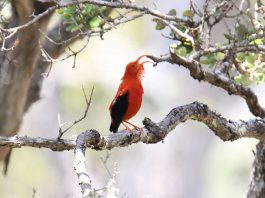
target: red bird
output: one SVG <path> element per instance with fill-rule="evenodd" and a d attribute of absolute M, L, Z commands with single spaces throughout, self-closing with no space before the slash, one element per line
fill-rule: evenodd
<path fill-rule="evenodd" d="M 139 64 L 140 59 L 147 55 L 141 55 L 136 61 L 128 63 L 126 67 L 125 72 L 121 80 L 121 84 L 120 84 L 116 94 L 109 107 L 111 119 L 110 131 L 116 133 L 121 123 L 129 130 L 131 129 L 124 123 L 131 124 L 134 128 L 141 129 L 127 121 L 134 116 L 139 110 L 141 106 L 142 102 L 142 96 L 144 92 L 141 81 L 144 71 L 143 64 L 151 61 L 146 61 Z"/>

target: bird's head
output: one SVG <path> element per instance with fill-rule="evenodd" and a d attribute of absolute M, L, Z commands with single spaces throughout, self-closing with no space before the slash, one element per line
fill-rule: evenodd
<path fill-rule="evenodd" d="M 124 75 L 122 79 L 128 78 L 131 77 L 139 79 L 141 79 L 143 75 L 144 71 L 144 63 L 154 63 L 150 61 L 145 61 L 140 63 L 140 59 L 148 55 L 143 55 L 139 57 L 138 57 L 136 61 L 131 62 L 127 64 Z"/>

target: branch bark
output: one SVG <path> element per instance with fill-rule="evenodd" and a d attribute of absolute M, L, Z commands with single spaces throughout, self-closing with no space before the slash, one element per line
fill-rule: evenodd
<path fill-rule="evenodd" d="M 264 142 L 260 142 L 256 147 L 255 160 L 254 160 L 252 177 L 251 182 L 249 186 L 249 190 L 247 196 L 247 198 L 264 198 L 265 196 L 265 187 L 264 189 L 265 181 L 265 146 Z"/>
<path fill-rule="evenodd" d="M 24 29 L 29 27 L 29 26 L 33 25 L 48 15 L 49 15 L 55 11 L 56 9 L 63 8 L 70 6 L 75 5 L 78 3 L 87 3 L 100 6 L 106 6 L 112 8 L 130 9 L 136 11 L 141 12 L 152 15 L 153 16 L 161 18 L 166 20 L 184 23 L 190 26 L 191 27 L 197 27 L 200 23 L 201 22 L 196 23 L 190 20 L 188 20 L 165 14 L 158 12 L 160 11 L 143 6 L 139 5 L 135 5 L 131 3 L 121 2 L 106 1 L 100 0 L 83 0 L 83 1 L 63 3 L 61 4 L 57 2 L 57 4 L 52 6 L 51 6 L 41 13 L 36 16 L 31 20 L 24 23 L 19 26 L 7 29 L 0 29 L 2 31 L 10 34 L 13 35 L 17 32 Z M 51 1 L 51 3 L 55 4 L 55 1 Z"/>
<path fill-rule="evenodd" d="M 145 118 L 143 122 L 144 125 L 143 132 L 135 130 L 132 132 L 125 130 L 120 131 L 116 133 L 105 136 L 101 136 L 99 132 L 95 130 L 88 130 L 85 132 L 86 146 L 95 150 L 109 150 L 118 147 L 123 147 L 140 142 L 146 143 L 147 144 L 156 143 L 163 140 L 176 126 L 188 120 L 195 120 L 203 123 L 213 131 L 215 135 L 222 139 L 224 141 L 233 141 L 240 138 L 247 137 L 255 138 L 261 140 L 265 140 L 265 121 L 261 119 L 253 119 L 246 121 L 235 121 L 227 120 L 217 113 L 211 110 L 204 104 L 197 102 L 172 109 L 169 113 L 161 122 L 157 123 L 152 122 L 149 118 Z M 70 150 L 76 148 L 76 138 L 68 139 L 55 139 L 36 138 L 13 136 L 15 137 L 6 137 L 0 136 L 0 146 L 15 148 L 19 148 L 23 146 L 27 146 L 39 148 L 48 148 L 54 151 Z"/>
<path fill-rule="evenodd" d="M 176 53 L 171 53 L 171 55 L 163 57 L 147 56 L 152 60 L 157 63 L 162 62 L 168 62 L 170 63 L 179 65 L 184 67 L 190 71 L 190 74 L 193 78 L 198 80 L 207 82 L 217 87 L 219 87 L 227 91 L 227 92 L 230 96 L 231 94 L 240 96 L 245 99 L 249 109 L 252 114 L 258 117 L 263 118 L 265 117 L 265 109 L 261 106 L 255 93 L 249 88 L 238 84 L 233 80 L 225 76 L 224 74 L 216 72 L 209 71 L 203 68 L 199 62 L 192 58 L 197 56 L 196 52 L 192 57 L 188 58 L 182 57 L 175 54 Z"/>
<path fill-rule="evenodd" d="M 189 59 L 182 57 L 178 56 L 174 53 L 171 53 L 171 55 L 166 57 L 161 58 L 150 56 L 149 57 L 157 63 L 164 61 L 168 62 L 182 66 L 186 68 L 190 71 L 190 75 L 195 79 L 205 81 L 217 87 L 219 87 L 225 90 L 230 94 L 238 95 L 245 99 L 246 102 L 250 111 L 254 115 L 263 118 L 265 117 L 265 109 L 261 106 L 255 93 L 249 88 L 240 85 L 236 83 L 231 79 L 225 76 L 221 73 L 207 71 L 201 66 L 199 62 L 192 58 L 198 56 L 195 54 Z M 253 173 L 252 177 L 248 191 L 247 198 L 261 198 L 265 197 L 265 148 L 264 137 L 259 136 L 264 132 L 260 131 L 253 136 L 257 136 L 261 137 L 257 139 L 261 140 L 260 141 L 256 148 L 256 155 L 255 160 L 253 166 Z M 252 122 L 252 124 L 259 126 L 264 125 L 264 119 L 255 119 L 247 122 Z M 252 130 L 249 127 L 243 128 L 244 134 L 247 134 L 245 130 Z M 232 138 L 234 133 L 232 133 L 230 137 Z M 238 137 L 237 133 L 234 137 L 236 138 Z M 230 134 L 229 131 L 224 134 Z M 216 130 L 213 129 L 209 126 L 214 132 Z M 239 134 L 241 133 L 239 129 Z"/>
<path fill-rule="evenodd" d="M 74 152 L 75 154 L 74 164 L 74 168 L 78 177 L 80 188 L 81 186 L 82 196 L 84 198 L 95 197 L 93 189 L 92 190 L 90 179 L 88 173 L 86 169 L 85 161 L 86 161 L 85 157 L 85 153 L 86 147 L 90 144 L 97 144 L 99 140 L 99 133 L 93 130 L 91 130 L 82 133 L 78 135 Z M 97 141 L 94 142 L 88 141 L 92 139 Z M 86 143 L 89 142 L 89 144 Z"/>

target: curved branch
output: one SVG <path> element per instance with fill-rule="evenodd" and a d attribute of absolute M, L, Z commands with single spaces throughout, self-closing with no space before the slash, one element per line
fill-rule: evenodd
<path fill-rule="evenodd" d="M 249 109 L 253 115 L 263 118 L 265 117 L 265 110 L 260 104 L 257 97 L 253 91 L 249 88 L 248 88 L 236 83 L 236 82 L 219 72 L 213 72 L 205 70 L 198 61 L 194 60 L 192 56 L 189 58 L 182 57 L 175 54 L 176 53 L 171 53 L 171 55 L 162 58 L 149 55 L 148 57 L 157 63 L 162 62 L 168 62 L 173 64 L 177 64 L 186 68 L 190 71 L 190 74 L 194 79 L 205 81 L 213 85 L 221 88 L 227 91 L 230 96 L 231 94 L 240 96 L 244 98 L 249 108 Z M 198 56 L 194 53 L 194 57 Z"/>
<path fill-rule="evenodd" d="M 101 136 L 96 130 L 87 130 L 85 133 L 87 147 L 96 150 L 108 150 L 117 147 L 121 147 L 128 146 L 135 143 L 141 142 L 149 144 L 152 143 L 156 143 L 163 140 L 176 126 L 188 120 L 195 120 L 203 123 L 213 131 L 215 135 L 222 139 L 224 141 L 232 141 L 244 137 L 250 137 L 265 141 L 265 121 L 261 119 L 252 119 L 248 121 L 235 121 L 227 120 L 217 113 L 211 110 L 204 104 L 196 102 L 172 109 L 169 113 L 161 122 L 157 123 L 152 122 L 149 118 L 145 118 L 143 122 L 144 124 L 143 132 L 135 130 L 132 132 L 125 130 L 120 131 L 116 133 L 105 136 Z M 68 139 L 50 139 L 40 138 L 20 137 L 16 136 L 12 137 L 6 137 L 0 136 L 0 146 L 3 146 L 15 148 L 26 146 L 41 148 L 48 148 L 54 151 L 70 150 L 75 148 L 76 144 L 75 142 L 76 138 Z"/>

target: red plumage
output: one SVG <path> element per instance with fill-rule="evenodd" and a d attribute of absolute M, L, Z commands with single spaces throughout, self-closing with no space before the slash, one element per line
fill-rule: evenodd
<path fill-rule="evenodd" d="M 126 67 L 125 72 L 121 80 L 122 80 L 121 84 L 120 84 L 116 94 L 109 107 L 110 112 L 111 116 L 111 120 L 110 131 L 117 132 L 120 124 L 124 124 L 127 129 L 129 129 L 124 123 L 124 122 L 129 124 L 137 128 L 139 128 L 132 124 L 127 121 L 135 115 L 139 110 L 141 106 L 142 102 L 142 96 L 144 92 L 141 81 L 144 71 L 143 64 L 150 61 L 146 61 L 139 64 L 140 59 L 147 55 L 141 55 L 136 61 L 128 63 Z"/>

